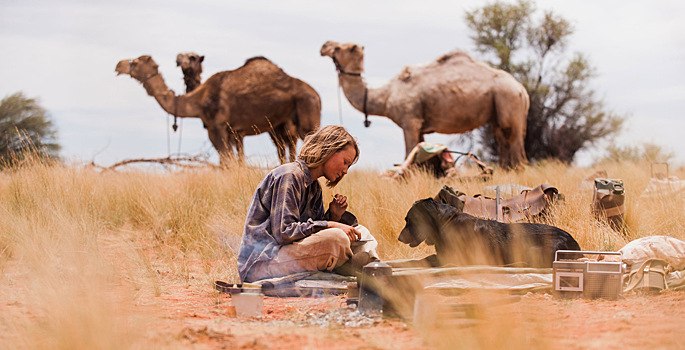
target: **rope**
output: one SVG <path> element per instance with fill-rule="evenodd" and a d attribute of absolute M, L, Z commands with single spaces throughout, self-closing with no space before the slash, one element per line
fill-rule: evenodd
<path fill-rule="evenodd" d="M 368 88 L 365 88 L 364 94 L 363 105 L 363 110 L 365 117 L 364 123 L 363 123 L 365 127 L 369 127 L 371 123 L 368 119 L 367 105 L 368 95 Z"/>
<path fill-rule="evenodd" d="M 338 88 L 338 99 L 339 113 L 340 123 L 341 127 L 343 125 L 342 112 L 341 93 L 341 86 L 339 83 Z"/>
<path fill-rule="evenodd" d="M 171 151 L 169 125 L 170 123 L 170 115 L 172 114 L 167 114 L 167 129 L 166 127 L 167 135 L 167 151 L 169 159 L 172 156 Z M 173 112 L 174 119 L 174 123 L 172 127 L 175 132 L 179 130 L 177 112 L 178 107 L 177 106 L 178 100 L 175 95 L 174 102 L 174 114 Z M 182 133 L 182 128 L 183 118 L 181 118 L 181 129 L 179 133 L 178 149 L 177 154 L 181 155 Z"/>
<path fill-rule="evenodd" d="M 174 96 L 174 123 L 172 127 L 175 133 L 179 129 L 178 122 L 178 96 Z M 179 133 L 178 150 L 177 154 L 181 154 L 182 128 Z M 170 146 L 169 149 L 169 156 L 171 156 L 170 150 Z M 181 126 L 182 124 L 182 119 L 184 118 L 181 118 Z M 168 127 L 167 129 L 167 134 L 168 132 Z"/>
<path fill-rule="evenodd" d="M 166 130 L 167 134 L 167 147 L 168 157 L 170 157 L 171 156 L 170 135 L 169 131 L 170 127 L 170 115 L 167 115 L 167 126 Z"/>
<path fill-rule="evenodd" d="M 181 118 L 180 123 L 179 130 L 179 134 L 178 149 L 177 154 L 181 154 L 182 135 L 183 125 L 183 118 Z"/>

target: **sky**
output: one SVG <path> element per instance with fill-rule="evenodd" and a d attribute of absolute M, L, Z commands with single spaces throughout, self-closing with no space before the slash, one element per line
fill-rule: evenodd
<path fill-rule="evenodd" d="M 322 98 L 322 125 L 343 124 L 358 140 L 360 147 L 359 167 L 382 170 L 404 160 L 403 131 L 386 117 L 370 116 L 371 127 L 363 128 L 363 114 L 352 107 L 339 90 L 336 71 L 330 57 L 320 57 L 319 48 L 328 40 L 356 43 L 365 47 L 365 79 L 371 87 L 381 86 L 408 65 L 426 63 L 459 48 L 479 58 L 464 20 L 464 11 L 482 7 L 488 1 L 387 1 L 331 1 L 311 0 L 219 1 L 128 0 L 108 1 L 62 0 L 58 1 L 0 0 L 0 99 L 20 91 L 29 97 L 37 97 L 56 125 L 64 159 L 107 166 L 126 159 L 166 157 L 170 154 L 207 154 L 213 162 L 219 162 L 199 119 L 182 119 L 179 132 L 171 132 L 172 119 L 135 79 L 113 72 L 117 62 L 147 54 L 154 58 L 168 86 L 178 94 L 185 92 L 181 69 L 174 64 L 178 52 L 194 52 L 205 56 L 202 81 L 220 71 L 236 69 L 252 56 L 265 56 L 289 74 L 310 84 Z M 653 143 L 676 155 L 672 163 L 685 165 L 685 20 L 685 3 L 681 0 L 646 1 L 638 0 L 537 0 L 537 14 L 551 10 L 570 21 L 575 30 L 566 51 L 586 54 L 597 73 L 591 84 L 609 111 L 626 117 L 625 129 L 613 142 L 622 147 Z M 250 163 L 277 166 L 276 148 L 266 134 L 245 138 L 245 151 Z M 577 154 L 576 165 L 587 166 L 603 155 L 605 143 Z M 452 145 L 456 135 L 428 134 L 425 140 Z"/>

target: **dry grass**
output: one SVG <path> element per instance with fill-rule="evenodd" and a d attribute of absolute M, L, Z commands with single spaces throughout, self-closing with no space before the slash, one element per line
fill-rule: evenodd
<path fill-rule="evenodd" d="M 208 283 L 217 279 L 237 281 L 236 259 L 246 212 L 254 189 L 267 170 L 235 164 L 226 170 L 197 170 L 177 172 L 102 172 L 83 166 L 59 166 L 36 163 L 0 173 L 0 282 L 0 348 L 120 348 L 160 346 L 159 341 L 145 337 L 140 330 L 148 321 L 144 313 L 133 311 L 140 293 L 162 294 L 159 278 L 173 278 L 188 283 Z M 652 235 L 668 235 L 685 240 L 685 199 L 677 196 L 649 200 L 639 198 L 650 178 L 649 164 L 605 164 L 609 177 L 622 178 L 626 187 L 627 227 L 625 236 L 594 219 L 591 213 L 592 192 L 581 188 L 581 180 L 596 170 L 570 167 L 550 161 L 518 172 L 496 171 L 493 180 L 464 182 L 436 180 L 425 174 L 415 174 L 402 183 L 379 177 L 377 172 L 355 168 L 335 191 L 349 196 L 350 209 L 379 240 L 381 258 L 388 259 L 422 257 L 431 253 L 431 248 L 422 246 L 412 249 L 397 242 L 397 236 L 404 224 L 404 215 L 415 200 L 434 196 L 445 183 L 470 195 L 483 192 L 485 186 L 512 183 L 533 187 L 543 183 L 554 184 L 565 196 L 565 201 L 556 207 L 547 222 L 570 232 L 585 250 L 615 250 L 634 238 Z M 500 335 L 486 343 L 496 347 L 511 336 L 501 328 L 497 328 Z M 21 305 L 26 312 L 13 314 L 7 305 Z M 679 169 L 671 173 L 685 179 L 685 170 Z M 330 198 L 333 192 L 324 187 L 324 198 Z"/>

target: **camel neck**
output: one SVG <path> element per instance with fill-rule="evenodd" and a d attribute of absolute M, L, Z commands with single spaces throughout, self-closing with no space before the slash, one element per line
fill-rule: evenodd
<path fill-rule="evenodd" d="M 189 93 L 196 89 L 201 83 L 201 79 L 199 77 L 185 76 L 184 78 L 184 82 L 186 86 L 186 93 Z"/>
<path fill-rule="evenodd" d="M 201 114 L 199 110 L 189 97 L 189 95 L 176 96 L 174 92 L 167 87 L 161 74 L 157 74 L 142 82 L 144 87 L 149 95 L 154 97 L 160 105 L 167 113 L 180 117 L 197 117 Z"/>
<path fill-rule="evenodd" d="M 366 83 L 363 78 L 364 77 L 344 74 L 340 74 L 339 80 L 346 97 L 352 106 L 361 112 L 371 115 L 385 115 L 385 102 L 387 95 L 384 88 L 368 88 Z"/>
<path fill-rule="evenodd" d="M 143 86 L 148 94 L 156 99 L 160 105 L 167 113 L 174 114 L 174 105 L 175 93 L 168 88 L 164 81 L 163 77 L 159 74 L 156 74 L 142 81 Z"/>

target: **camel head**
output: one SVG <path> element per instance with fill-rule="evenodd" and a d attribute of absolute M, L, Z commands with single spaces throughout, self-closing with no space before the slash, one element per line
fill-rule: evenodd
<path fill-rule="evenodd" d="M 199 75 L 202 71 L 202 63 L 205 57 L 191 52 L 184 53 L 178 53 L 176 61 L 177 66 L 181 67 L 184 74 L 195 75 Z"/>
<path fill-rule="evenodd" d="M 149 55 L 144 55 L 135 59 L 123 60 L 119 61 L 115 69 L 117 75 L 126 74 L 139 81 L 144 82 L 150 78 L 159 74 L 158 70 L 158 66 Z"/>
<path fill-rule="evenodd" d="M 357 75 L 363 73 L 363 62 L 364 52 L 363 54 L 364 47 L 353 43 L 343 43 L 343 44 L 332 41 L 327 41 L 322 47 L 320 52 L 322 56 L 328 56 L 332 58 L 339 72 L 353 75 Z"/>
<path fill-rule="evenodd" d="M 181 67 L 184 77 L 184 81 L 186 85 L 186 94 L 194 90 L 201 85 L 202 63 L 205 57 L 191 52 L 186 53 L 179 53 L 176 60 L 177 66 Z"/>

